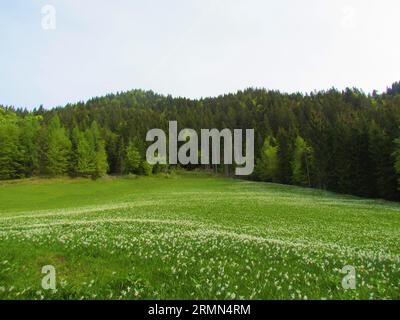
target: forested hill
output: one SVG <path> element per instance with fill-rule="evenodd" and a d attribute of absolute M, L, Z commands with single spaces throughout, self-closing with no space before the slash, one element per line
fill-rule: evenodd
<path fill-rule="evenodd" d="M 257 161 L 253 179 L 320 188 L 363 196 L 400 200 L 398 181 L 400 173 L 400 123 L 400 84 L 396 83 L 384 93 L 367 95 L 356 89 L 348 89 L 342 92 L 332 90 L 309 94 L 288 94 L 260 89 L 249 89 L 233 94 L 198 100 L 175 98 L 137 90 L 92 99 L 85 103 L 73 104 L 47 111 L 40 107 L 31 112 L 0 107 L 0 179 L 10 179 L 40 175 L 52 176 L 61 175 L 96 177 L 106 174 L 150 174 L 170 168 L 151 167 L 144 160 L 146 148 L 145 137 L 148 130 L 155 128 L 167 129 L 169 120 L 177 120 L 180 128 L 192 128 L 198 131 L 203 128 L 255 129 L 255 149 Z M 222 172 L 228 168 L 222 165 L 217 169 Z"/>

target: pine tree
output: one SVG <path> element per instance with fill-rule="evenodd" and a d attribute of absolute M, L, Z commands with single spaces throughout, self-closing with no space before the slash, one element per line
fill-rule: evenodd
<path fill-rule="evenodd" d="M 394 141 L 396 146 L 393 156 L 395 161 L 394 164 L 395 171 L 398 177 L 400 177 L 400 142 L 400 138 L 398 138 Z M 399 185 L 400 183 L 400 178 L 399 179 Z"/>
<path fill-rule="evenodd" d="M 96 155 L 93 138 L 89 131 L 79 132 L 75 131 L 74 136 L 77 141 L 75 155 L 76 162 L 76 166 L 75 171 L 78 176 L 87 177 L 91 177 L 95 176 L 96 172 Z"/>
<path fill-rule="evenodd" d="M 396 147 L 399 144 L 394 143 L 388 134 L 374 122 L 371 122 L 369 133 L 369 149 L 370 157 L 373 163 L 373 169 L 371 170 L 374 178 L 370 183 L 376 189 L 374 194 L 376 197 L 394 200 L 396 200 L 397 187 L 396 170 L 396 158 L 400 158 L 400 153 L 396 152 Z M 393 149 L 396 153 L 393 154 Z"/>
<path fill-rule="evenodd" d="M 278 151 L 279 166 L 278 175 L 278 182 L 285 184 L 290 184 L 291 180 L 291 174 L 292 170 L 291 169 L 292 147 L 292 140 L 290 136 L 286 130 L 282 128 L 280 128 L 277 135 Z"/>
<path fill-rule="evenodd" d="M 103 176 L 107 174 L 108 168 L 109 168 L 107 160 L 107 156 L 105 148 L 105 143 L 101 135 L 96 121 L 93 121 L 90 130 L 90 134 L 92 137 L 92 141 L 95 154 L 95 160 L 94 158 L 95 166 L 95 171 L 91 178 L 98 178 Z"/>
<path fill-rule="evenodd" d="M 105 176 L 107 173 L 109 168 L 107 160 L 107 155 L 105 150 L 104 143 L 100 143 L 97 148 L 96 155 L 96 161 L 95 159 L 96 167 L 95 174 L 91 177 L 94 178 L 99 178 Z"/>
<path fill-rule="evenodd" d="M 79 176 L 78 169 L 79 154 L 78 151 L 79 142 L 81 138 L 81 132 L 77 126 L 75 125 L 71 133 L 71 156 L 70 160 L 71 164 L 70 173 L 71 176 Z"/>
<path fill-rule="evenodd" d="M 311 172 L 310 172 L 312 161 L 312 150 L 311 148 L 302 137 L 298 136 L 295 140 L 293 158 L 291 163 L 292 167 L 292 182 L 297 185 L 304 186 L 311 186 Z"/>
<path fill-rule="evenodd" d="M 265 140 L 261 152 L 261 156 L 258 160 L 256 166 L 255 172 L 257 177 L 262 180 L 274 182 L 277 180 L 278 170 L 279 170 L 278 147 L 274 138 L 269 135 Z"/>
<path fill-rule="evenodd" d="M 49 174 L 54 176 L 67 174 L 69 170 L 71 151 L 71 142 L 69 138 L 66 133 L 66 130 L 62 126 L 59 117 L 55 115 L 50 122 L 48 127 L 48 131 L 46 157 L 47 171 Z"/>
<path fill-rule="evenodd" d="M 39 147 L 38 142 L 40 127 L 41 116 L 33 116 L 29 115 L 24 118 L 20 120 L 20 137 L 19 142 L 21 151 L 22 165 L 22 170 L 25 176 L 32 176 L 39 173 Z"/>
<path fill-rule="evenodd" d="M 21 159 L 19 140 L 20 132 L 17 123 L 18 119 L 15 113 L 8 111 L 4 110 L 0 108 L 0 179 L 13 179 L 18 177 L 18 174 L 21 169 L 20 163 Z"/>

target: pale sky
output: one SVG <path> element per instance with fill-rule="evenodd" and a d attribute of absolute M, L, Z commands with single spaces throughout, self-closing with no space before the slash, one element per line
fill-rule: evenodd
<path fill-rule="evenodd" d="M 306 92 L 332 88 L 358 87 L 369 93 L 374 89 L 382 91 L 393 82 L 400 80 L 400 0 L 394 0 L 167 0 L 2 0 L 0 4 L 0 104 L 31 108 L 43 105 L 48 108 L 114 92 L 135 89 L 153 90 L 158 93 L 195 98 L 218 95 L 252 87 L 261 87 L 289 92 Z M 54 5 L 56 30 L 43 30 L 42 20 L 46 16 L 41 12 L 43 5 Z"/>

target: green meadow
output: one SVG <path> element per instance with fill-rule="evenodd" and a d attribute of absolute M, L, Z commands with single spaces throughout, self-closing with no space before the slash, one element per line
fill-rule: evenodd
<path fill-rule="evenodd" d="M 0 299 L 400 299 L 400 204 L 345 196 L 317 190 L 223 178 L 201 173 L 180 173 L 174 175 L 151 177 L 104 178 L 96 181 L 81 179 L 37 179 L 0 182 Z M 53 265 L 56 271 L 56 290 L 43 290 L 42 285 L 42 266 Z M 352 266 L 356 272 L 355 289 L 343 289 L 342 280 L 347 275 L 341 272 L 344 266 Z"/>

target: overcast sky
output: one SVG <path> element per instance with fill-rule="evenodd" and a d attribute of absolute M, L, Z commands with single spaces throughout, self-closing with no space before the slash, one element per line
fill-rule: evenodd
<path fill-rule="evenodd" d="M 392 0 L 173 0 L 5 0 L 0 2 L 0 104 L 31 108 L 43 105 L 48 108 L 113 92 L 138 88 L 149 89 L 159 93 L 197 98 L 222 94 L 252 86 L 289 92 L 298 91 L 307 92 L 320 89 L 358 87 L 369 93 L 374 89 L 381 91 L 393 82 L 400 80 L 400 0 Z M 55 30 L 45 30 L 49 25 L 49 16 L 41 12 L 43 6 L 50 4 L 56 9 Z"/>

